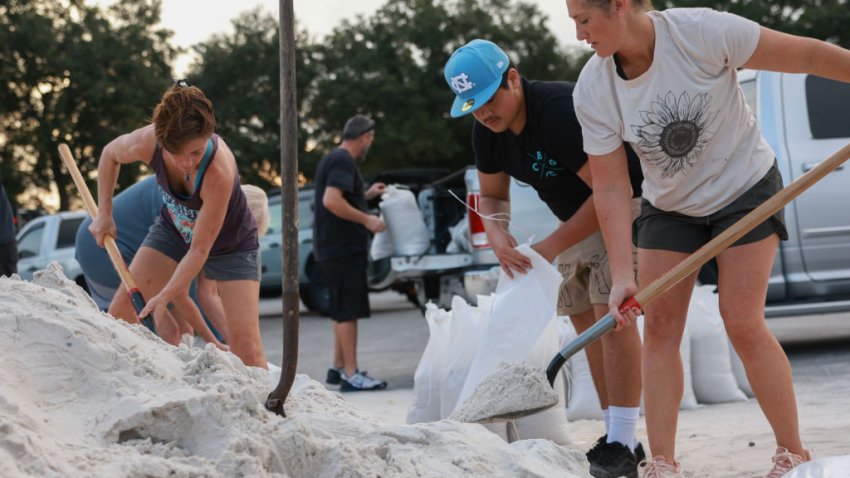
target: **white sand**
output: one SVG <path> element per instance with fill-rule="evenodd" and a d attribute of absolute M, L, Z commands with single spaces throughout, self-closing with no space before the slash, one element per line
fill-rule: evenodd
<path fill-rule="evenodd" d="M 540 440 L 525 440 L 509 445 L 479 426 L 448 421 L 418 425 L 399 425 L 381 422 L 304 375 L 299 375 L 286 403 L 287 418 L 278 417 L 262 408 L 269 389 L 267 371 L 244 367 L 236 357 L 209 346 L 200 350 L 166 345 L 141 326 L 131 326 L 100 313 L 83 292 L 52 267 L 37 276 L 33 283 L 0 277 L 0 468 L 4 477 L 245 477 L 476 476 L 586 476 L 583 453 Z"/>
<path fill-rule="evenodd" d="M 525 411 L 546 408 L 558 403 L 558 394 L 548 382 L 544 371 L 527 364 L 514 364 L 502 363 L 494 373 L 482 380 L 469 397 L 451 414 L 449 418 L 456 421 L 473 423 L 494 417 L 503 416 Z"/>

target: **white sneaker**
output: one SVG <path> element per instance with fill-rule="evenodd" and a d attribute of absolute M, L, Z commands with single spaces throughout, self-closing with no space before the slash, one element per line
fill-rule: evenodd
<path fill-rule="evenodd" d="M 349 377 L 343 373 L 341 377 L 340 386 L 340 391 L 344 392 L 349 391 L 356 391 L 379 390 L 386 388 L 387 384 L 385 381 L 379 380 L 368 376 L 365 372 L 361 372 L 358 370 L 350 377 Z"/>

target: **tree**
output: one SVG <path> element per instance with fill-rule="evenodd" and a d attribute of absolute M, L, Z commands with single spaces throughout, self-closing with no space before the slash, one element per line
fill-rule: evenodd
<path fill-rule="evenodd" d="M 0 73 L 9 87 L 0 90 L 0 152 L 4 176 L 11 179 L 11 194 L 28 191 L 30 201 L 49 190 L 58 193 L 61 210 L 68 209 L 71 201 L 79 196 L 56 151 L 58 143 L 68 142 L 92 189 L 99 151 L 106 143 L 120 134 L 144 125 L 148 120 L 157 101 L 170 82 L 170 64 L 176 52 L 167 42 L 172 33 L 153 27 L 159 22 L 161 1 L 124 0 L 109 8 L 107 17 L 99 8 L 87 6 L 83 0 L 9 0 L 0 7 Z M 118 184 L 125 185 L 135 180 L 140 171 L 138 166 L 123 167 Z"/>
<path fill-rule="evenodd" d="M 828 41 L 850 49 L 850 3 L 846 0 L 732 0 L 707 2 L 699 0 L 668 0 L 657 4 L 660 8 L 685 7 L 706 7 L 737 14 L 757 22 L 766 27 L 787 33 L 811 37 Z"/>
<path fill-rule="evenodd" d="M 200 60 L 191 66 L 188 78 L 190 83 L 201 88 L 214 105 L 217 119 L 217 132 L 224 137 L 236 158 L 242 181 L 254 184 L 267 189 L 274 185 L 279 173 L 280 150 L 279 137 L 280 128 L 279 52 L 278 20 L 256 9 L 244 13 L 233 21 L 234 33 L 227 35 L 215 35 L 208 40 L 194 47 Z M 306 62 L 312 48 L 312 42 L 307 31 L 298 31 L 296 39 L 297 86 L 299 94 L 299 112 L 304 110 L 302 93 L 312 80 L 314 68 Z M 302 125 L 300 144 L 307 144 L 307 131 Z"/>
<path fill-rule="evenodd" d="M 524 76 L 537 79 L 575 79 L 583 59 L 570 55 L 559 47 L 553 33 L 543 26 L 545 17 L 533 4 L 503 0 L 390 0 L 370 18 L 359 17 L 354 23 L 343 23 L 324 44 L 315 49 L 313 61 L 320 68 L 309 94 L 307 116 L 317 145 L 316 153 L 308 158 L 307 169 L 338 141 L 338 135 L 346 118 L 357 112 L 371 114 L 378 122 L 377 138 L 364 169 L 371 172 L 408 167 L 439 167 L 457 169 L 472 163 L 470 134 L 472 119 L 451 120 L 448 113 L 453 96 L 443 77 L 443 66 L 454 49 L 475 38 L 489 39 L 503 47 Z"/>
<path fill-rule="evenodd" d="M 345 22 L 323 41 L 316 41 L 305 31 L 299 31 L 296 40 L 296 62 L 300 140 L 299 166 L 311 177 L 320 158 L 338 143 L 344 120 L 358 112 L 372 115 L 378 122 L 378 137 L 364 169 L 368 172 L 409 167 L 459 168 L 472 162 L 470 138 L 471 119 L 451 120 L 447 114 L 453 97 L 443 78 L 443 66 L 454 49 L 475 37 L 488 38 L 503 46 L 524 75 L 538 79 L 575 79 L 586 57 L 561 50 L 553 34 L 543 26 L 545 17 L 531 4 L 506 0 L 390 0 L 371 17 Z M 220 130 L 236 153 L 244 181 L 264 185 L 273 180 L 279 159 L 278 131 L 278 45 L 276 20 L 255 10 L 235 20 L 233 35 L 219 35 L 195 47 L 202 59 L 192 67 L 189 79 L 203 90 L 215 104 Z"/>

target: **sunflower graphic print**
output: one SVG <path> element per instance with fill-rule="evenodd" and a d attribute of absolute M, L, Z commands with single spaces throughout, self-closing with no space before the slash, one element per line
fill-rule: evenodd
<path fill-rule="evenodd" d="M 717 112 L 711 110 L 712 98 L 708 93 L 700 93 L 692 97 L 686 90 L 678 96 L 669 90 L 663 98 L 659 95 L 650 105 L 650 110 L 640 110 L 641 124 L 631 126 L 633 133 L 639 138 L 635 145 L 646 162 L 660 169 L 663 178 L 671 178 L 681 173 L 686 173 L 696 162 L 713 135 L 709 128 Z"/>

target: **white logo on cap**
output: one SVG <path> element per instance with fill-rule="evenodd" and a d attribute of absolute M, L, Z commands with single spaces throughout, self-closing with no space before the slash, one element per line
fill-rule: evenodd
<path fill-rule="evenodd" d="M 474 88 L 475 84 L 469 81 L 468 74 L 462 73 L 458 75 L 451 78 L 451 87 L 455 90 L 457 94 L 461 94 Z"/>
<path fill-rule="evenodd" d="M 500 61 L 498 62 L 497 62 L 496 66 L 501 69 L 503 66 L 504 65 L 504 61 Z"/>

